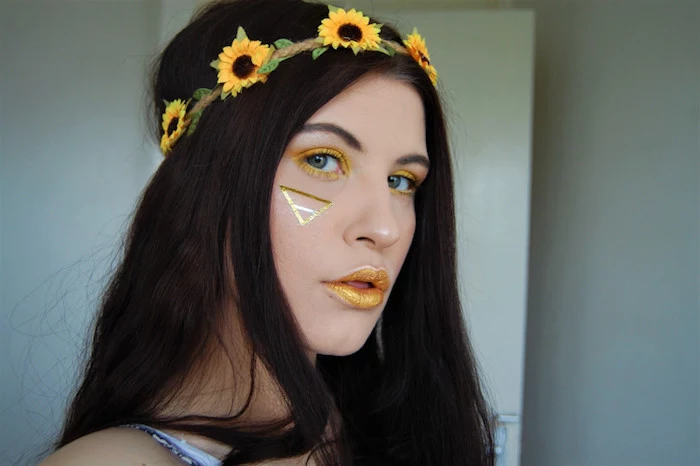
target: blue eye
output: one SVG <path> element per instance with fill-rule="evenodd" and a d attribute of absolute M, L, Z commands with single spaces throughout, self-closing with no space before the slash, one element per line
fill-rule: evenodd
<path fill-rule="evenodd" d="M 335 157 L 331 155 L 325 154 L 315 154 L 310 156 L 305 159 L 308 164 L 312 167 L 318 170 L 326 171 L 331 172 L 337 172 L 340 165 L 339 160 Z"/>
<path fill-rule="evenodd" d="M 417 187 L 415 180 L 410 177 L 402 175 L 395 174 L 387 177 L 388 184 L 391 189 L 396 191 L 402 194 L 410 194 L 414 193 Z"/>
<path fill-rule="evenodd" d="M 336 180 L 342 175 L 347 175 L 349 172 L 349 167 L 344 155 L 335 149 L 327 148 L 317 148 L 308 150 L 293 158 L 293 160 L 303 171 L 312 176 L 318 177 L 329 180 Z"/>

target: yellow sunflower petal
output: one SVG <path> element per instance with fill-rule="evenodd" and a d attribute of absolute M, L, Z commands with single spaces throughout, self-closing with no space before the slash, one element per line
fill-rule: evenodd
<path fill-rule="evenodd" d="M 253 63 L 258 66 L 261 66 L 267 62 L 273 51 L 270 47 L 259 46 L 253 53 L 252 58 Z"/>
<path fill-rule="evenodd" d="M 437 86 L 438 73 L 433 65 L 432 65 L 429 53 L 424 39 L 414 27 L 413 33 L 408 35 L 406 39 L 403 41 L 406 48 L 410 55 L 424 70 L 430 78 L 432 83 Z"/>
<path fill-rule="evenodd" d="M 339 39 L 332 37 L 328 37 L 324 38 L 324 44 L 322 45 L 326 46 L 330 45 L 335 49 L 337 49 L 339 45 L 340 47 L 341 42 L 340 39 Z"/>
<path fill-rule="evenodd" d="M 430 65 L 425 69 L 431 81 L 434 86 L 437 86 L 437 84 L 439 76 L 437 72 L 435 67 L 431 65 Z"/>
<path fill-rule="evenodd" d="M 320 38 L 324 46 L 332 46 L 335 50 L 340 46 L 352 49 L 356 53 L 362 50 L 376 50 L 380 47 L 381 39 L 379 35 L 381 28 L 372 22 L 370 25 L 370 19 L 361 12 L 354 9 L 347 11 L 338 8 L 337 10 L 330 12 L 328 17 L 322 20 L 321 24 L 318 29 Z M 344 26 L 353 26 L 359 30 L 359 37 L 355 38 L 349 38 L 345 36 L 341 36 L 340 29 Z"/>
<path fill-rule="evenodd" d="M 170 150 L 169 138 L 165 135 L 161 138 L 160 147 L 161 151 L 163 154 L 167 154 Z"/>
<path fill-rule="evenodd" d="M 425 39 L 423 38 L 414 30 L 414 33 L 409 35 L 405 41 L 404 39 L 404 43 L 411 54 L 416 60 L 421 61 L 425 61 L 426 58 L 429 63 L 430 59 L 430 55 L 428 51 L 425 43 Z"/>
<path fill-rule="evenodd" d="M 175 143 L 183 133 L 187 125 L 185 118 L 187 106 L 190 102 L 179 99 L 174 100 L 174 101 L 167 103 L 162 119 L 162 125 L 163 133 L 160 144 L 161 150 L 165 156 L 172 148 Z M 169 133 L 168 132 L 174 120 L 177 126 Z"/>
<path fill-rule="evenodd" d="M 362 12 L 352 10 L 349 14 L 348 18 L 355 22 L 362 24 L 369 24 L 369 18 L 362 14 Z M 367 19 L 367 23 L 363 23 L 365 19 Z"/>
<path fill-rule="evenodd" d="M 267 75 L 258 75 L 256 70 L 260 67 L 265 65 L 270 59 L 275 49 L 256 40 L 251 41 L 248 37 L 234 39 L 230 46 L 224 47 L 223 52 L 219 56 L 217 82 L 222 85 L 222 98 L 228 97 L 229 95 L 235 97 L 244 87 L 249 87 L 258 82 L 266 82 Z M 248 57 L 252 63 L 253 67 L 244 67 L 246 74 L 245 76 L 235 74 L 241 69 L 236 69 L 234 65 L 240 57 Z"/>
<path fill-rule="evenodd" d="M 229 76 L 233 74 L 233 70 L 232 63 L 228 63 L 230 64 L 225 64 L 219 68 L 218 75 L 220 76 L 224 75 L 225 76 Z"/>
<path fill-rule="evenodd" d="M 335 11 L 331 11 L 328 17 L 331 21 L 335 23 L 339 18 L 341 15 L 341 11 L 344 15 L 345 13 L 346 12 L 342 9 L 339 9 Z"/>
<path fill-rule="evenodd" d="M 250 43 L 250 41 L 247 37 L 239 41 L 234 41 L 235 45 L 236 44 L 239 51 L 242 49 L 243 49 L 247 48 Z"/>
<path fill-rule="evenodd" d="M 413 33 L 408 35 L 408 36 L 403 42 L 412 58 L 420 65 L 430 78 L 430 80 L 436 88 L 437 86 L 438 72 L 430 61 L 430 54 L 426 45 L 425 44 L 425 40 L 414 27 Z"/>

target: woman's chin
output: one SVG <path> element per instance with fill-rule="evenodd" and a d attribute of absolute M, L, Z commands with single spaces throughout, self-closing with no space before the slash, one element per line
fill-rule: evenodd
<path fill-rule="evenodd" d="M 310 350 L 317 354 L 332 356 L 348 356 L 357 352 L 366 342 L 370 334 L 364 334 L 360 335 L 344 335 L 343 338 L 333 339 L 327 338 L 323 341 L 312 344 Z"/>

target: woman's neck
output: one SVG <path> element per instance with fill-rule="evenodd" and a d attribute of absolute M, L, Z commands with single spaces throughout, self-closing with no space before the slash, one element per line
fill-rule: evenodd
<path fill-rule="evenodd" d="M 197 376 L 198 380 L 187 380 L 183 389 L 161 413 L 165 418 L 175 418 L 188 416 L 225 417 L 235 417 L 235 424 L 240 426 L 279 422 L 289 418 L 290 412 L 286 396 L 276 380 L 259 359 L 246 344 L 227 350 L 209 351 L 211 357 L 205 358 L 206 369 L 194 371 L 192 378 Z M 219 459 L 225 457 L 231 450 L 230 446 L 202 436 L 181 431 L 165 430 L 173 435 L 182 438 L 192 445 Z M 240 325 L 234 325 L 227 341 L 247 342 Z M 316 352 L 306 351 L 314 366 L 316 362 Z M 292 464 L 288 458 L 284 464 Z"/>

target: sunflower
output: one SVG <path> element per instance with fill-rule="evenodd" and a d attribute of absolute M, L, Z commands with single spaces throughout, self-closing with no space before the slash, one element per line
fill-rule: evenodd
<path fill-rule="evenodd" d="M 323 19 L 322 24 L 318 27 L 319 39 L 322 39 L 324 46 L 332 45 L 335 50 L 340 46 L 352 49 L 355 54 L 362 50 L 377 50 L 380 46 L 381 39 L 379 38 L 380 26 L 374 23 L 370 24 L 370 19 L 354 9 L 347 12 L 341 8 L 330 12 L 329 17 Z"/>
<path fill-rule="evenodd" d="M 188 103 L 180 99 L 177 99 L 171 102 L 166 102 L 166 108 L 162 118 L 162 123 L 163 135 L 160 144 L 161 151 L 165 156 L 169 152 L 177 141 L 182 135 L 187 126 L 185 119 L 186 111 Z"/>
<path fill-rule="evenodd" d="M 410 54 L 420 65 L 423 68 L 430 78 L 433 85 L 437 85 L 438 74 L 435 67 L 431 63 L 430 56 L 425 43 L 425 39 L 419 34 L 414 27 L 413 33 L 408 35 L 406 40 L 403 41 Z"/>
<path fill-rule="evenodd" d="M 268 79 L 266 74 L 258 74 L 257 70 L 269 61 L 274 49 L 257 41 L 251 41 L 246 37 L 237 37 L 230 46 L 224 47 L 223 52 L 219 54 L 219 59 L 212 64 L 218 70 L 218 83 L 223 83 L 222 98 L 230 95 L 234 97 L 244 88 L 250 87 L 257 82 L 264 82 Z"/>

